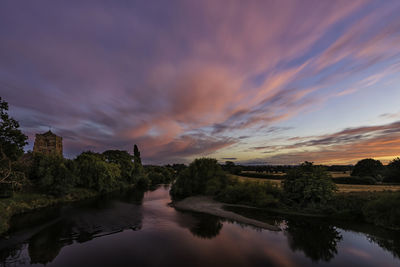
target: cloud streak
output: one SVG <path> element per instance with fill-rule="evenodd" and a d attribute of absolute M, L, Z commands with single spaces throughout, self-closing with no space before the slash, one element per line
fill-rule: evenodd
<path fill-rule="evenodd" d="M 196 156 L 213 154 L 244 142 L 249 133 L 267 129 L 321 106 L 332 98 L 352 95 L 362 87 L 371 86 L 391 75 L 398 73 L 397 69 L 389 69 L 390 61 L 399 59 L 399 35 L 400 23 L 397 17 L 400 6 L 397 1 L 330 1 L 246 1 L 215 2 L 210 0 L 195 3 L 184 1 L 160 1 L 156 4 L 137 2 L 80 1 L 79 6 L 68 1 L 32 3 L 20 3 L 13 1 L 2 1 L 0 7 L 0 58 L 0 93 L 13 107 L 13 113 L 29 136 L 51 127 L 64 137 L 66 152 L 70 157 L 85 149 L 100 151 L 111 148 L 130 149 L 137 142 L 149 162 L 184 161 Z M 329 137 L 315 142 L 314 146 L 325 145 L 335 139 L 350 143 L 361 136 L 343 134 L 343 137 Z M 365 77 L 365 71 L 382 65 L 389 70 L 380 76 Z M 256 146 L 249 143 L 248 148 Z"/>

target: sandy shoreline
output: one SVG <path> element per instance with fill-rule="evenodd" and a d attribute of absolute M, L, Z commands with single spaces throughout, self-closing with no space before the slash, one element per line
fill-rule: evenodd
<path fill-rule="evenodd" d="M 273 231 L 278 231 L 282 230 L 279 227 L 272 225 L 256 220 L 245 217 L 236 213 L 224 210 L 222 206 L 227 206 L 230 204 L 226 204 L 215 201 L 210 197 L 204 196 L 196 196 L 192 197 L 189 197 L 171 204 L 177 209 L 198 212 L 204 213 L 228 219 L 234 220 L 238 222 L 247 224 Z"/>

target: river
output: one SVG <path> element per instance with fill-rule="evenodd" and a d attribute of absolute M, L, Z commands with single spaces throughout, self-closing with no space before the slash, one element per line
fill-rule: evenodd
<path fill-rule="evenodd" d="M 260 213 L 252 214 L 247 210 L 235 210 L 237 212 L 278 225 L 284 230 L 279 232 L 269 231 L 207 215 L 178 211 L 168 205 L 170 201 L 168 186 L 161 186 L 154 190 L 146 192 L 132 191 L 104 196 L 99 198 L 51 208 L 19 216 L 13 218 L 11 231 L 7 239 L 0 239 L 0 266 L 175 266 L 387 266 L 400 266 L 400 233 L 364 224 L 334 223 L 319 219 L 289 218 Z"/>

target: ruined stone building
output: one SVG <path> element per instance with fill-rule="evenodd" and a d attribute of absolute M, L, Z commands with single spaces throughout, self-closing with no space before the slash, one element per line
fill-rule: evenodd
<path fill-rule="evenodd" d="M 49 131 L 43 134 L 36 134 L 35 139 L 33 151 L 35 153 L 42 153 L 47 155 L 54 154 L 62 156 L 63 154 L 62 137 L 56 135 L 49 130 Z"/>

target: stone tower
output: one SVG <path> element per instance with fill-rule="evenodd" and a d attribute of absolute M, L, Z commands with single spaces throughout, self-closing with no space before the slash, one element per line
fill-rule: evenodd
<path fill-rule="evenodd" d="M 36 134 L 35 139 L 33 151 L 35 153 L 42 153 L 48 155 L 58 155 L 62 156 L 63 154 L 62 137 L 60 137 L 56 135 L 49 130 L 49 131 L 43 134 Z"/>

